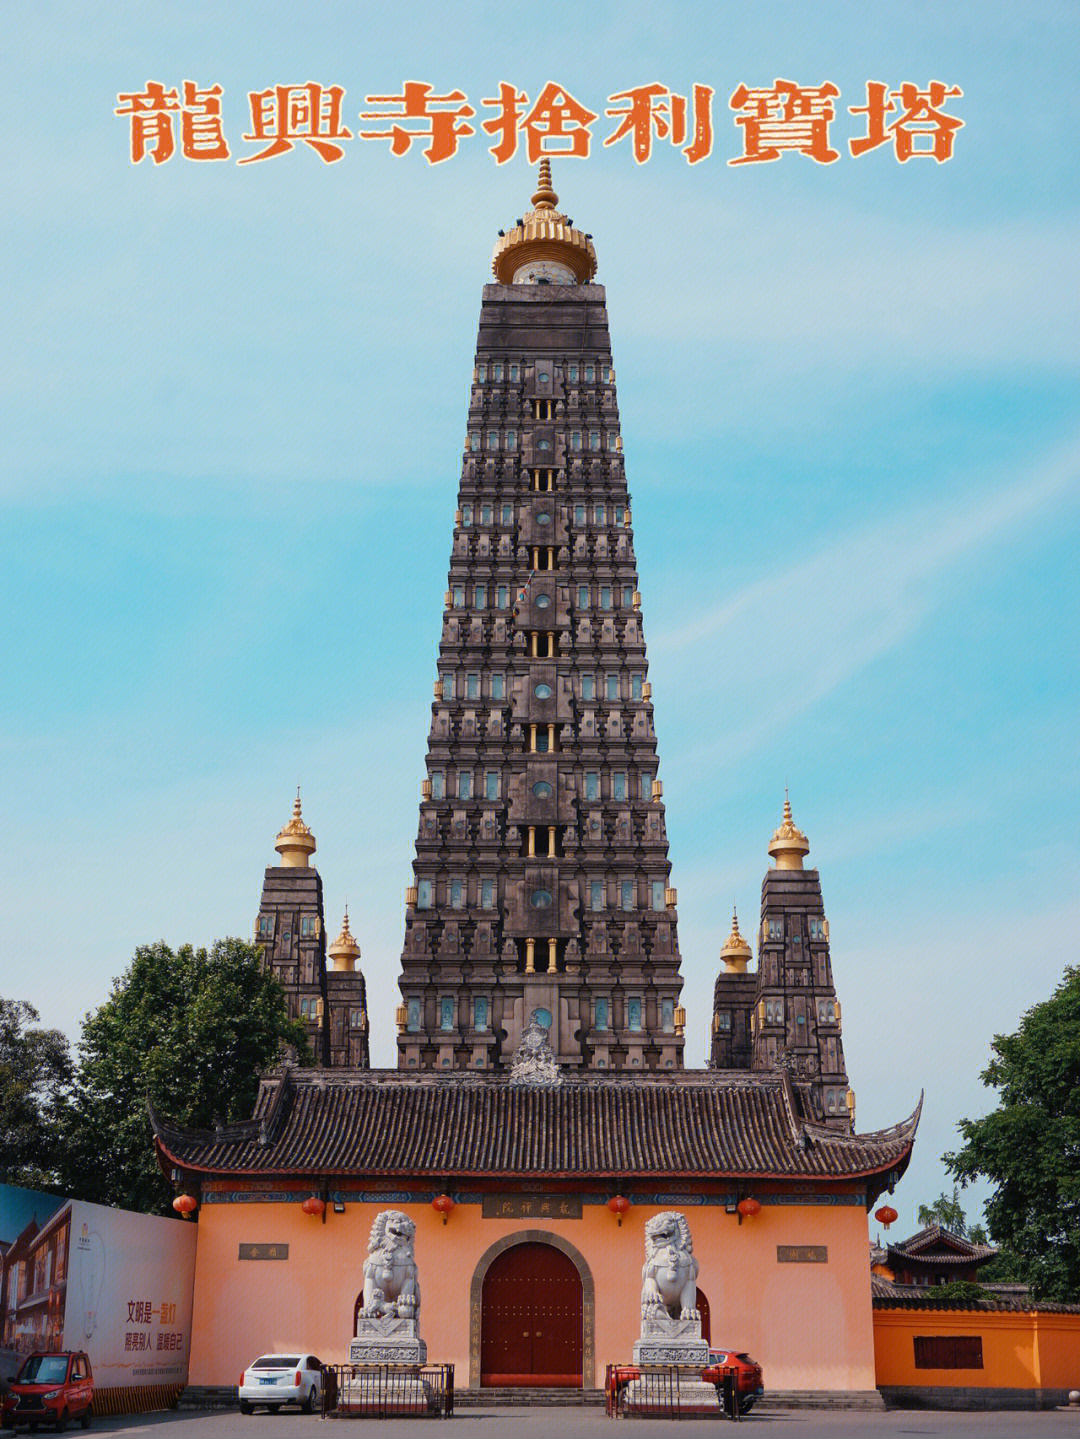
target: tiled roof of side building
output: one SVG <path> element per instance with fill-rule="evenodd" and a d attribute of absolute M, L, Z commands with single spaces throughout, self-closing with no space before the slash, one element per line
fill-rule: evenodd
<path fill-rule="evenodd" d="M 361 1174 L 371 1176 L 428 1173 L 479 1177 L 600 1176 L 758 1177 L 848 1179 L 901 1174 L 907 1166 L 921 1109 L 893 1128 L 852 1136 L 803 1121 L 787 1075 L 685 1070 L 676 1075 L 568 1076 L 553 1089 L 514 1085 L 505 1074 L 475 1075 L 287 1068 L 263 1079 L 253 1119 L 202 1132 L 180 1128 L 150 1111 L 162 1165 L 210 1175 Z"/>
<path fill-rule="evenodd" d="M 938 1224 L 931 1224 L 906 1239 L 889 1244 L 888 1251 L 891 1259 L 901 1258 L 935 1264 L 970 1264 L 974 1262 L 984 1262 L 994 1257 L 999 1251 L 995 1246 L 969 1240 Z"/>

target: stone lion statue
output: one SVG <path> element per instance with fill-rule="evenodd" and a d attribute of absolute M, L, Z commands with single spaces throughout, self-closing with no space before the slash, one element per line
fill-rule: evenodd
<path fill-rule="evenodd" d="M 648 1219 L 645 1228 L 646 1261 L 642 1271 L 643 1286 L 641 1300 L 643 1316 L 655 1315 L 662 1310 L 672 1319 L 695 1320 L 699 1318 L 696 1281 L 699 1270 L 699 1263 L 693 1256 L 691 1234 L 685 1217 L 680 1213 L 667 1211 Z"/>
<path fill-rule="evenodd" d="M 406 1319 L 416 1319 L 420 1308 L 420 1296 L 417 1267 L 414 1256 L 415 1223 L 401 1211 L 387 1210 L 377 1215 L 372 1228 L 363 1272 L 364 1280 L 362 1313 L 370 1318 L 391 1316 Z"/>

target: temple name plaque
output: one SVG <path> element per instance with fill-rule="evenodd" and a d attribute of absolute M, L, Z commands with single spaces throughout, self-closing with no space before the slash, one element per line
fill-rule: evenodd
<path fill-rule="evenodd" d="M 828 1263 L 828 1246 L 801 1245 L 777 1245 L 777 1262 L 782 1263 Z"/>
<path fill-rule="evenodd" d="M 239 1260 L 287 1260 L 289 1253 L 289 1243 L 239 1243 Z"/>
<path fill-rule="evenodd" d="M 580 1195 L 574 1196 L 551 1194 L 484 1194 L 482 1201 L 482 1217 L 487 1218 L 519 1218 L 582 1219 L 582 1200 Z"/>

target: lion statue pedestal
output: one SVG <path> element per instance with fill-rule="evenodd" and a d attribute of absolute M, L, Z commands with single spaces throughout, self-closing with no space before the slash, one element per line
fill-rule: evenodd
<path fill-rule="evenodd" d="M 355 1365 L 424 1365 L 427 1361 L 427 1346 L 419 1336 L 420 1293 L 414 1251 L 415 1223 L 399 1210 L 382 1211 L 376 1218 L 371 1233 L 364 1269 L 363 1303 L 357 1319 L 357 1331 L 349 1346 L 349 1362 Z"/>

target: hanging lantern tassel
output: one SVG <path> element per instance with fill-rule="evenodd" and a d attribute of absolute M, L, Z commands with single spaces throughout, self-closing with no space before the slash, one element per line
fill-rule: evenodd
<path fill-rule="evenodd" d="M 897 1220 L 898 1216 L 897 1210 L 888 1205 L 884 1205 L 875 1211 L 875 1218 L 883 1225 L 886 1230 Z"/>
<path fill-rule="evenodd" d="M 752 1196 L 748 1196 L 740 1201 L 737 1207 L 740 1224 L 743 1218 L 752 1218 L 760 1212 L 762 1206 L 758 1200 Z"/>
<path fill-rule="evenodd" d="M 190 1217 L 197 1207 L 197 1200 L 192 1196 L 188 1194 L 183 1194 L 178 1196 L 173 1200 L 172 1205 L 173 1209 L 185 1219 Z"/>
<path fill-rule="evenodd" d="M 609 1210 L 617 1216 L 617 1223 L 621 1228 L 622 1216 L 628 1212 L 631 1207 L 631 1203 L 628 1198 L 622 1195 L 616 1195 L 609 1199 L 608 1204 Z"/>
<path fill-rule="evenodd" d="M 443 1224 L 446 1224 L 450 1213 L 455 1206 L 455 1202 L 449 1194 L 443 1193 L 432 1200 L 432 1206 L 442 1217 Z"/>
<path fill-rule="evenodd" d="M 304 1200 L 301 1206 L 303 1212 L 311 1217 L 322 1215 L 325 1209 L 325 1203 L 319 1196 L 313 1194 Z"/>

